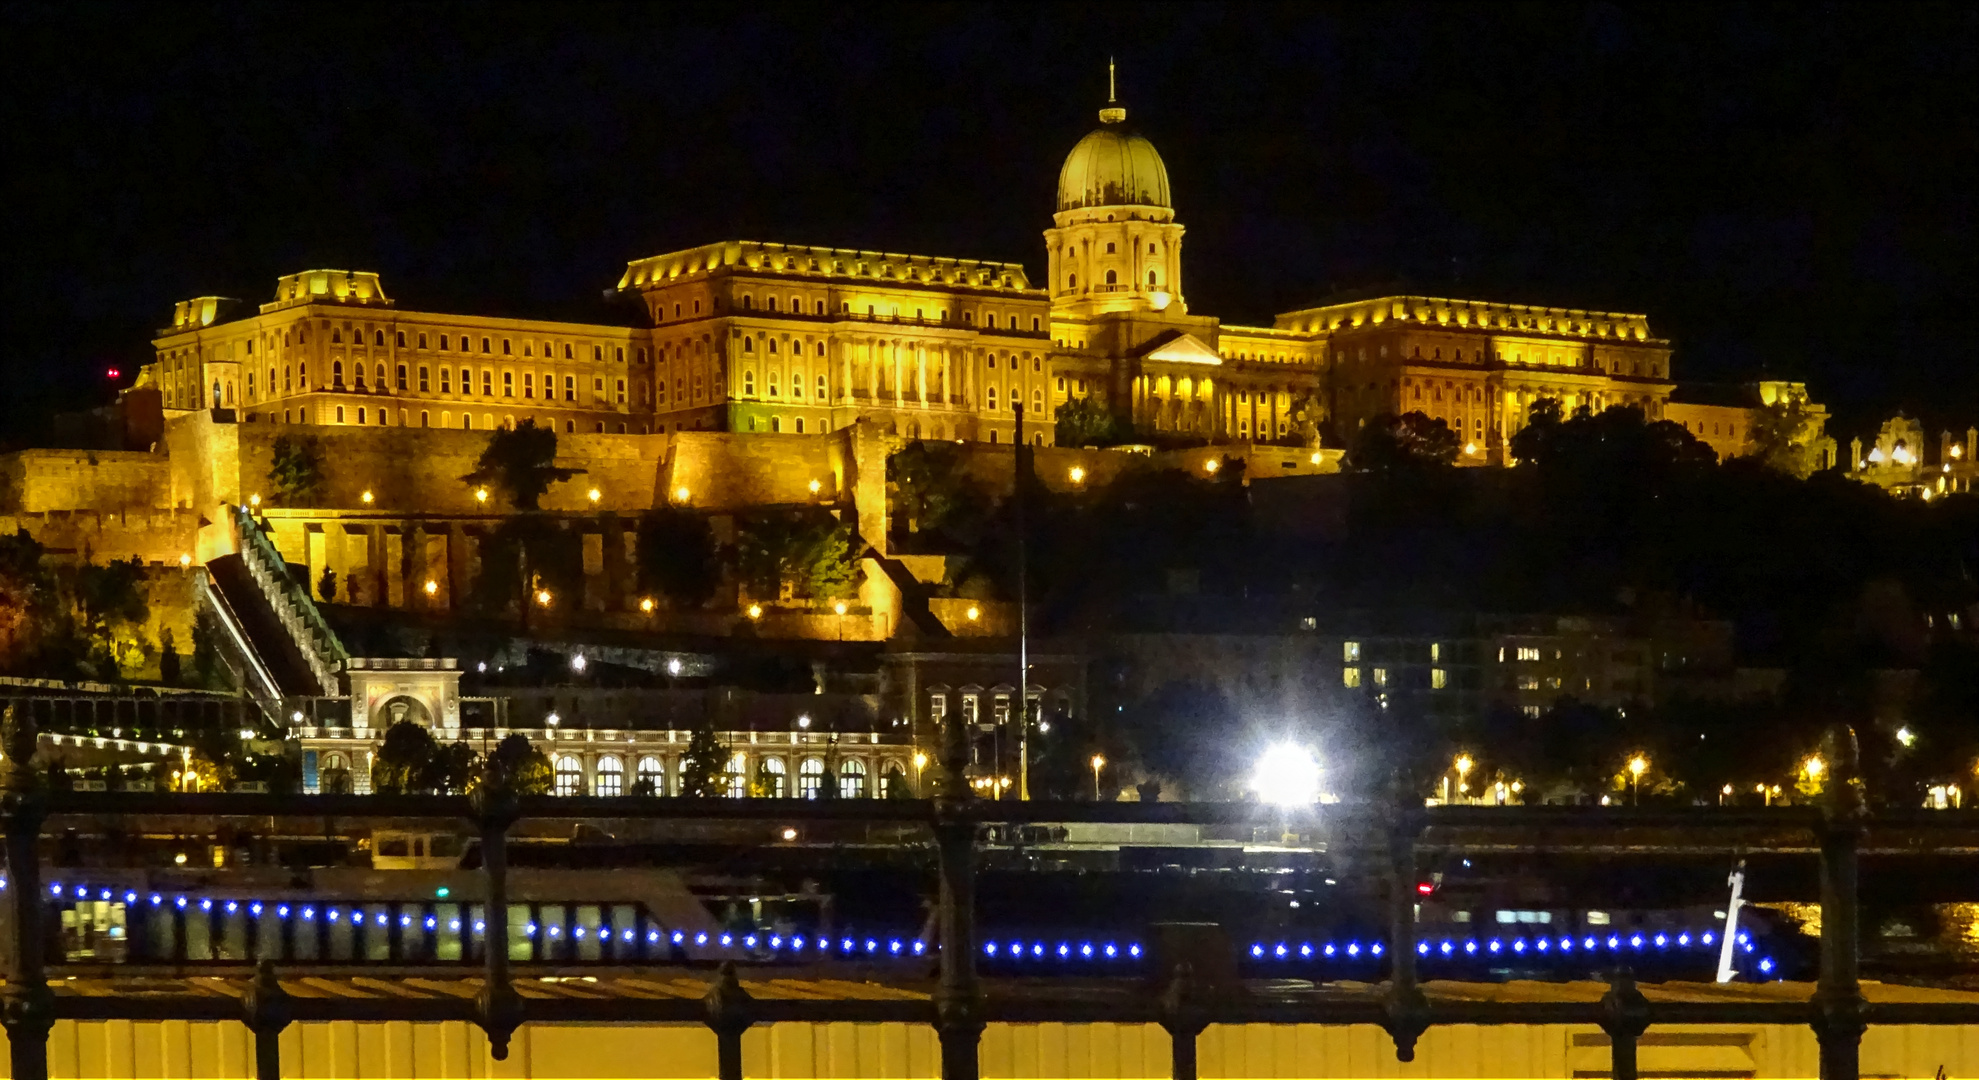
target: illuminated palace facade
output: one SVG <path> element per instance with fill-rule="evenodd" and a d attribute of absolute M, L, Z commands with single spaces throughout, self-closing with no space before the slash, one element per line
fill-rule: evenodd
<path fill-rule="evenodd" d="M 1008 443 L 1015 435 L 1015 405 L 1024 405 L 1028 439 L 1049 444 L 1056 407 L 1092 395 L 1146 436 L 1196 437 L 1213 442 L 1297 441 L 1325 421 L 1344 434 L 1375 415 L 1419 410 L 1445 420 L 1463 436 L 1466 463 L 1496 462 L 1534 400 L 1555 397 L 1568 407 L 1630 404 L 1662 419 L 1670 396 L 1669 343 L 1652 334 L 1646 316 L 1421 296 L 1381 296 L 1284 313 L 1269 327 L 1234 326 L 1191 312 L 1184 292 L 1183 239 L 1163 162 L 1150 141 L 1126 128 L 1126 110 L 1110 105 L 1062 166 L 1042 283 L 1016 264 L 757 242 L 725 242 L 632 261 L 616 285 L 618 318 L 589 323 L 413 312 L 396 307 L 376 272 L 316 270 L 281 278 L 274 299 L 251 312 L 220 296 L 182 302 L 138 383 L 159 389 L 166 410 L 226 409 L 244 422 L 488 429 L 530 419 L 563 432 L 645 434 L 698 431 L 799 435 L 836 430 L 864 417 L 896 436 Z"/>

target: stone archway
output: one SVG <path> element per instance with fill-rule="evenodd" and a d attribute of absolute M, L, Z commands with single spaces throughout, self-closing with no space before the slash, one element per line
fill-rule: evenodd
<path fill-rule="evenodd" d="M 431 729 L 436 725 L 429 707 L 419 698 L 405 693 L 388 698 L 377 707 L 375 722 L 379 728 L 388 729 L 396 723 L 409 720 Z"/>

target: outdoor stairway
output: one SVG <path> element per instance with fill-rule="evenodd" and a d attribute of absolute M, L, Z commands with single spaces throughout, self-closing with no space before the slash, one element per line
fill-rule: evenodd
<path fill-rule="evenodd" d="M 230 619 L 259 668 L 272 682 L 276 697 L 309 697 L 323 693 L 315 672 L 249 572 L 241 555 L 229 554 L 206 562 L 216 609 L 223 622 Z"/>

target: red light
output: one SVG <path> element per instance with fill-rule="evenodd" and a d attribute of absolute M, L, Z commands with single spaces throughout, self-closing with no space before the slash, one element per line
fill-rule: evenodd
<path fill-rule="evenodd" d="M 107 377 L 113 379 L 119 378 L 121 374 L 120 370 L 116 368 L 109 368 L 106 373 Z"/>
<path fill-rule="evenodd" d="M 1430 883 L 1419 883 L 1417 887 L 1418 893 L 1422 895 L 1429 895 L 1434 892 L 1435 886 Z"/>

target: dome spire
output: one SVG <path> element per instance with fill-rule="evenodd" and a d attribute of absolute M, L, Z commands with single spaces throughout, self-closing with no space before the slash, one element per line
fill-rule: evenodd
<path fill-rule="evenodd" d="M 1117 105 L 1116 72 L 1116 65 L 1113 57 L 1109 57 L 1109 93 L 1108 106 L 1099 112 L 1100 122 L 1107 124 L 1115 124 L 1124 122 L 1127 110 Z"/>

